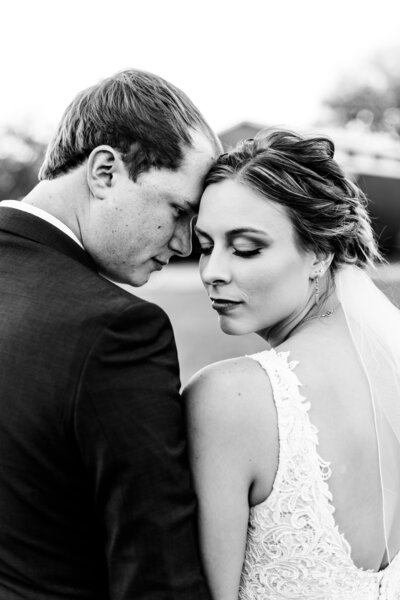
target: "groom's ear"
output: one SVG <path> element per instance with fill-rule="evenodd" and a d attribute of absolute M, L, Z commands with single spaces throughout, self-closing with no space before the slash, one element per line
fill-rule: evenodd
<path fill-rule="evenodd" d="M 110 189 L 115 182 L 115 176 L 120 166 L 119 164 L 121 160 L 117 152 L 111 146 L 103 145 L 95 148 L 90 154 L 87 163 L 87 183 L 92 195 L 100 199 L 104 199 Z"/>

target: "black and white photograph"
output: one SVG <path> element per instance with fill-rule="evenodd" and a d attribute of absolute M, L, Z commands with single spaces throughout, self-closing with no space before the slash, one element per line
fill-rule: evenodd
<path fill-rule="evenodd" d="M 0 126 L 0 600 L 400 600 L 400 4 L 394 0 L 281 1 L 85 0 L 17 0 L 2 4 Z"/>

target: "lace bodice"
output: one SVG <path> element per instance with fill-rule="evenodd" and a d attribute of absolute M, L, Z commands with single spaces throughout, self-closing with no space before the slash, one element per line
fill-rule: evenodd
<path fill-rule="evenodd" d="M 251 508 L 248 527 L 247 543 L 239 593 L 240 600 L 276 600 L 291 599 L 314 600 L 400 600 L 400 552 L 386 569 L 378 573 L 357 568 L 351 558 L 351 548 L 335 524 L 332 498 L 327 482 L 331 474 L 329 464 L 320 458 L 317 451 L 318 431 L 311 423 L 308 416 L 309 404 L 299 391 L 299 381 L 293 370 L 298 363 L 288 361 L 288 353 L 277 353 L 273 350 L 255 354 L 249 357 L 259 362 L 267 373 L 271 382 L 278 417 L 279 439 L 279 462 L 272 492 L 264 502 Z"/>

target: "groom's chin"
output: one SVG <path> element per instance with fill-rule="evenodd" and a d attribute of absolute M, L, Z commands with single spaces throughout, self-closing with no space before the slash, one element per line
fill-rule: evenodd
<path fill-rule="evenodd" d="M 99 273 L 106 279 L 117 285 L 128 285 L 134 287 L 140 287 L 147 283 L 152 273 L 151 271 L 140 270 L 129 273 L 108 272 L 104 270 Z"/>
<path fill-rule="evenodd" d="M 124 283 L 137 288 L 141 287 L 146 284 L 149 280 L 152 274 L 150 271 L 149 273 L 143 274 L 136 274 L 132 276 L 125 279 L 122 283 Z"/>

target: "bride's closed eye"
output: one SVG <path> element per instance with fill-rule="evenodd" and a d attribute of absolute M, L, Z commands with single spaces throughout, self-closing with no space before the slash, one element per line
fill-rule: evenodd
<path fill-rule="evenodd" d="M 250 258 L 257 255 L 261 253 L 261 248 L 256 248 L 247 250 L 243 250 L 235 248 L 232 249 L 234 255 L 243 258 Z M 213 249 L 213 246 L 201 246 L 200 250 L 202 255 L 206 255 L 206 256 L 211 254 Z"/>
<path fill-rule="evenodd" d="M 261 248 L 255 248 L 257 249 L 245 250 L 234 249 L 234 254 L 242 258 L 250 258 L 260 254 L 261 250 Z"/>
<path fill-rule="evenodd" d="M 230 245 L 233 251 L 233 254 L 239 257 L 244 258 L 251 258 L 260 254 L 262 250 L 265 246 L 265 244 L 260 244 L 258 240 L 248 239 L 242 236 L 238 236 L 232 240 Z"/>

